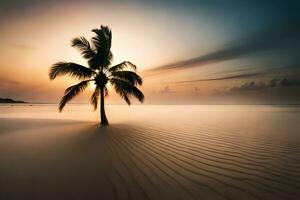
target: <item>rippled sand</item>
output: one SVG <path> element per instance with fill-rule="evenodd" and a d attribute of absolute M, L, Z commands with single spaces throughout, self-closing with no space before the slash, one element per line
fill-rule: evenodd
<path fill-rule="evenodd" d="M 300 199 L 300 108 L 296 106 L 169 106 L 134 106 L 129 108 L 120 106 L 108 107 L 107 112 L 110 113 L 111 126 L 106 128 L 96 126 L 96 119 L 88 120 L 91 116 L 81 116 L 84 107 L 72 107 L 63 115 L 55 115 L 52 107 L 43 108 L 38 106 L 34 108 L 18 108 L 2 107 L 0 125 L 0 199 L 190 199 Z M 53 119 L 38 119 L 41 109 L 46 117 L 47 113 Z M 28 110 L 33 111 L 32 118 L 28 117 Z"/>

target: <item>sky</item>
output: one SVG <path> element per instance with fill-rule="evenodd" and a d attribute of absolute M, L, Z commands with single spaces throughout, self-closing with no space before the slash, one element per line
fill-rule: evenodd
<path fill-rule="evenodd" d="M 71 40 L 75 37 L 84 36 L 90 39 L 93 35 L 91 30 L 105 24 L 111 28 L 113 36 L 112 43 L 112 51 L 114 55 L 114 65 L 124 61 L 130 61 L 137 65 L 139 74 L 143 77 L 144 83 L 141 90 L 145 93 L 145 104 L 300 104 L 300 3 L 296 0 L 277 1 L 263 0 L 240 1 L 234 0 L 224 0 L 148 1 L 144 0 L 136 1 L 111 1 L 89 0 L 83 1 L 59 0 L 7 0 L 0 2 L 0 97 L 5 97 L 32 102 L 45 103 L 57 103 L 63 95 L 65 88 L 77 82 L 75 79 L 63 78 L 50 81 L 48 75 L 49 68 L 55 63 L 61 61 L 76 62 L 86 66 L 86 61 L 81 57 L 79 52 L 70 46 Z M 78 103 L 88 102 L 92 87 L 88 91 L 76 98 L 71 102 Z M 119 104 L 123 101 L 110 89 L 110 95 L 107 100 L 109 104 Z"/>

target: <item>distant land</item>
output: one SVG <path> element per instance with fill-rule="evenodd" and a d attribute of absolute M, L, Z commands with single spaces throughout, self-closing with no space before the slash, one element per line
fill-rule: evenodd
<path fill-rule="evenodd" d="M 0 98 L 0 103 L 28 103 L 28 102 L 16 100 L 11 99 L 7 98 Z"/>

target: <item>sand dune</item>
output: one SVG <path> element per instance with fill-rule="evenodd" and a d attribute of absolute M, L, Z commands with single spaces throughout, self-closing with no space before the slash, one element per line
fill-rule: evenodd
<path fill-rule="evenodd" d="M 239 124 L 231 123 L 223 117 L 225 124 L 212 122 L 207 118 L 200 124 L 195 124 L 191 119 L 181 124 L 170 126 L 163 123 L 112 123 L 111 127 L 103 128 L 99 127 L 93 122 L 83 122 L 67 120 L 7 119 L 1 119 L 0 149 L 0 199 L 192 199 L 300 199 L 300 157 L 299 136 L 296 129 L 280 135 L 283 125 L 272 123 L 272 135 L 270 136 L 270 126 L 259 126 L 259 122 L 254 122 L 257 126 L 254 132 L 247 128 L 247 124 L 241 119 Z M 250 115 L 248 119 L 249 127 L 253 126 Z M 214 116 L 215 120 L 222 119 Z"/>

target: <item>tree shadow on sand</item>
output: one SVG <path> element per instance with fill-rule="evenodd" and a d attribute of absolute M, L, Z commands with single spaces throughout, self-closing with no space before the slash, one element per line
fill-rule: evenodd
<path fill-rule="evenodd" d="M 5 122 L 10 127 L 13 123 L 18 125 L 13 128 L 6 128 L 0 136 L 0 180 L 1 190 L 0 197 L 4 199 L 91 199 L 100 198 L 109 199 L 113 196 L 111 187 L 108 183 L 106 176 L 108 170 L 109 157 L 105 148 L 105 143 L 110 143 L 110 139 L 107 135 L 109 130 L 107 128 L 97 126 L 93 123 L 85 122 L 50 120 L 15 120 L 6 119 Z"/>

